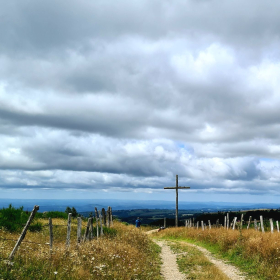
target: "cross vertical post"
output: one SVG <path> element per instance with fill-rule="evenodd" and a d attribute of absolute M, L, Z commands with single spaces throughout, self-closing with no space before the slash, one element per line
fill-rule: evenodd
<path fill-rule="evenodd" d="M 178 186 L 178 175 L 176 175 L 176 186 L 174 187 L 166 187 L 163 189 L 175 189 L 176 191 L 176 206 L 175 221 L 175 227 L 178 227 L 178 189 L 190 189 L 190 187 L 184 187 Z"/>
<path fill-rule="evenodd" d="M 178 175 L 176 175 L 176 206 L 175 221 L 175 227 L 178 227 Z"/>

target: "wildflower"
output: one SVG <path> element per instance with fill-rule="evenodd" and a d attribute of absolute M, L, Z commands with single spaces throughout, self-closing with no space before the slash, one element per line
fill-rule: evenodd
<path fill-rule="evenodd" d="M 93 256 L 91 260 L 94 260 L 95 258 Z"/>
<path fill-rule="evenodd" d="M 15 263 L 8 260 L 5 260 L 4 263 L 9 266 L 13 266 L 14 264 Z"/>
<path fill-rule="evenodd" d="M 56 275 L 59 273 L 56 271 L 53 273 Z"/>

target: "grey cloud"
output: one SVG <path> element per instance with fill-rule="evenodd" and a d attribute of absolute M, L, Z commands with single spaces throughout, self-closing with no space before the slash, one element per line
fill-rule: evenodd
<path fill-rule="evenodd" d="M 168 1 L 122 1 L 115 3 L 108 1 L 97 1 L 93 2 L 83 1 L 70 1 L 66 2 L 58 1 L 18 3 L 14 1 L 9 1 L 8 8 L 4 9 L 1 14 L 2 27 L 1 36 L 6 44 L 6 48 L 15 48 L 19 49 L 29 48 L 34 51 L 47 48 L 71 46 L 86 39 L 94 37 L 110 37 L 137 34 L 157 39 L 162 36 L 174 35 L 189 36 L 200 36 L 211 35 L 231 44 L 235 43 L 243 46 L 247 44 L 250 48 L 259 44 L 264 45 L 263 41 L 271 41 L 279 31 L 279 19 L 277 11 L 278 4 L 274 2 L 250 1 L 245 2 L 239 1 L 226 1 L 222 3 L 216 1 L 188 1 L 180 3 L 172 3 Z"/>
<path fill-rule="evenodd" d="M 249 1 L 245 3 L 240 1 L 190 1 L 174 3 L 169 1 L 122 1 L 114 3 L 110 1 L 53 1 L 43 2 L 33 1 L 17 3 L 13 1 L 2 3 L 3 9 L 0 13 L 0 149 L 0 170 L 13 170 L 12 175 L 4 171 L 2 184 L 22 188 L 29 185 L 36 187 L 90 188 L 93 179 L 98 188 L 162 188 L 177 173 L 186 184 L 191 183 L 196 190 L 224 192 L 234 192 L 234 188 L 251 193 L 262 193 L 264 189 L 277 192 L 279 165 L 264 164 L 264 158 L 276 159 L 280 156 L 279 139 L 279 81 L 280 67 L 278 2 Z M 39 171 L 54 172 L 48 177 L 39 176 Z M 97 176 L 104 174 L 110 178 L 109 183 Z M 76 179 L 77 173 L 81 178 L 82 184 Z"/>

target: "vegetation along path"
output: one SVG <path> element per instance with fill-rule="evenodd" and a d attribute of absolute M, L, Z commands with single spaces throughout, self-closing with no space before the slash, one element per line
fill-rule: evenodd
<path fill-rule="evenodd" d="M 205 257 L 212 263 L 221 271 L 225 274 L 226 274 L 229 279 L 236 280 L 242 280 L 247 278 L 243 275 L 242 274 L 239 269 L 234 266 L 229 264 L 222 260 L 220 260 L 214 257 L 213 256 L 208 250 L 197 245 L 191 244 L 188 243 L 188 246 L 191 246 L 197 249 L 204 254 Z"/>
<path fill-rule="evenodd" d="M 165 280 L 184 280 L 185 278 L 184 274 L 180 273 L 178 267 L 176 260 L 177 256 L 173 253 L 168 245 L 163 241 L 159 241 L 155 242 L 161 247 L 161 258 L 162 260 L 161 273 Z"/>
<path fill-rule="evenodd" d="M 235 267 L 225 262 L 214 257 L 209 251 L 202 247 L 185 242 L 168 242 L 164 240 L 156 240 L 155 242 L 162 248 L 161 255 L 162 263 L 161 272 L 162 276 L 166 279 L 216 279 L 221 280 L 225 279 L 240 280 L 246 279 L 244 275 Z M 155 230 L 147 233 L 150 234 L 156 232 Z"/>

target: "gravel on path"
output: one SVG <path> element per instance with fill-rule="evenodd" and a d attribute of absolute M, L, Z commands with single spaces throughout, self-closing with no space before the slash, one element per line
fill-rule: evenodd
<path fill-rule="evenodd" d="M 170 280 L 174 280 L 176 279 L 181 280 L 186 279 L 185 275 L 180 272 L 176 260 L 176 254 L 172 252 L 170 248 L 165 241 L 154 241 L 162 248 L 161 257 L 163 263 L 161 269 L 161 273 L 165 279 Z M 206 249 L 197 245 L 191 244 L 187 242 L 182 242 L 183 243 L 195 247 L 203 253 L 208 259 L 211 262 L 217 267 L 226 275 L 232 280 L 245 280 L 246 278 L 239 269 L 234 266 L 216 258 Z M 146 234 L 151 234 L 159 230 L 151 230 Z"/>
<path fill-rule="evenodd" d="M 161 258 L 163 263 L 161 267 L 161 273 L 166 280 L 184 280 L 186 279 L 183 273 L 179 272 L 179 269 L 176 260 L 177 260 L 176 255 L 171 250 L 169 246 L 163 241 L 156 241 L 156 242 L 162 249 L 161 254 Z"/>
<path fill-rule="evenodd" d="M 192 246 L 196 248 L 202 252 L 208 259 L 211 262 L 215 265 L 226 275 L 232 280 L 245 280 L 246 278 L 241 272 L 239 269 L 234 266 L 230 264 L 225 263 L 225 261 L 217 259 L 206 249 L 197 245 L 192 244 L 185 242 L 181 242 L 185 244 L 187 243 L 190 246 Z"/>

